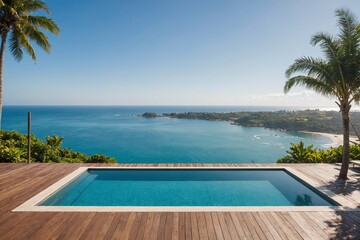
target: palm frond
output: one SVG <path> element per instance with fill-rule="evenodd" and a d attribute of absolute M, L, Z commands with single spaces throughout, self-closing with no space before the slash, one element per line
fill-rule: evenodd
<path fill-rule="evenodd" d="M 46 13 L 50 13 L 50 10 L 44 2 L 40 0 L 29 0 L 25 1 L 22 1 L 22 8 L 21 6 L 22 11 L 29 13 L 40 11 L 42 10 L 46 12 Z"/>
<path fill-rule="evenodd" d="M 24 18 L 29 22 L 29 23 L 38 27 L 40 27 L 54 34 L 59 34 L 60 30 L 57 24 L 52 19 L 42 16 L 28 16 Z"/>
<path fill-rule="evenodd" d="M 37 45 L 41 47 L 44 51 L 49 52 L 51 47 L 51 46 L 46 35 L 40 31 L 35 27 L 29 24 L 23 24 L 23 31 L 25 35 L 29 37 L 32 41 L 35 41 Z"/>
<path fill-rule="evenodd" d="M 22 29 L 18 27 L 15 27 L 13 30 L 14 34 L 17 36 L 18 40 L 21 45 L 26 51 L 35 62 L 36 60 L 36 55 L 34 50 L 31 44 L 26 35 Z"/>
<path fill-rule="evenodd" d="M 12 31 L 10 35 L 9 44 L 10 50 L 12 54 L 17 61 L 21 61 L 23 56 L 23 52 L 21 48 L 21 42 L 20 44 L 18 36 L 16 36 L 16 32 L 14 31 Z"/>
<path fill-rule="evenodd" d="M 340 10 L 336 10 L 335 14 L 338 18 L 338 23 L 340 28 L 339 39 L 341 39 L 343 47 L 344 47 L 344 51 L 347 55 L 351 55 L 356 52 L 356 50 L 359 46 L 360 40 L 360 36 L 359 38 L 360 33 L 357 29 L 358 25 L 359 25 L 356 18 L 349 10 L 345 9 L 338 9 Z"/>
<path fill-rule="evenodd" d="M 320 32 L 312 36 L 311 43 L 312 44 L 315 46 L 315 45 L 319 44 L 321 48 L 325 54 L 327 59 L 338 59 L 339 57 L 340 46 L 339 45 L 339 41 L 334 39 L 331 35 L 330 35 L 326 33 Z"/>
<path fill-rule="evenodd" d="M 300 86 L 304 86 L 308 88 L 312 89 L 321 94 L 325 96 L 335 95 L 336 93 L 333 88 L 322 81 L 316 78 L 311 77 L 302 75 L 300 75 L 291 78 L 287 80 L 284 87 L 284 91 L 285 93 L 289 92 L 291 88 L 298 85 Z"/>
<path fill-rule="evenodd" d="M 286 73 L 286 77 L 289 78 L 292 74 L 296 72 L 300 72 L 305 73 L 310 76 L 319 77 L 324 78 L 322 77 L 332 78 L 331 74 L 328 69 L 327 66 L 326 62 L 321 59 L 317 59 L 312 57 L 302 57 L 297 59 L 296 59 L 294 63 L 287 68 Z"/>

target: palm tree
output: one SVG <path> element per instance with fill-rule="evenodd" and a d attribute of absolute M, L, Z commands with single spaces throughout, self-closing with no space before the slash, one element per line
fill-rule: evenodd
<path fill-rule="evenodd" d="M 56 23 L 51 19 L 41 15 L 32 15 L 32 14 L 40 11 L 44 11 L 49 14 L 50 10 L 44 2 L 40 0 L 0 0 L 0 36 L 1 40 L 0 51 L 0 130 L 1 128 L 2 104 L 3 106 L 2 97 L 2 88 L 3 72 L 4 54 L 8 36 L 9 38 L 9 47 L 11 53 L 17 61 L 21 61 L 24 49 L 31 57 L 36 62 L 36 55 L 30 41 L 33 41 L 45 51 L 49 53 L 51 46 L 47 37 L 41 30 L 46 30 L 54 34 L 59 34 L 59 29 Z"/>
<path fill-rule="evenodd" d="M 332 36 L 326 33 L 318 33 L 313 36 L 311 42 L 314 45 L 319 45 L 325 55 L 325 59 L 309 57 L 303 57 L 296 59 L 294 63 L 287 68 L 286 75 L 288 79 L 284 87 L 284 92 L 287 93 L 293 86 L 298 85 L 304 86 L 322 95 L 336 99 L 335 103 L 339 106 L 342 115 L 343 129 L 343 145 L 342 162 L 339 179 L 346 181 L 349 164 L 349 112 L 353 103 L 358 104 L 360 99 L 360 51 L 359 47 L 360 41 L 360 31 L 359 24 L 355 16 L 349 10 L 343 9 L 335 10 L 335 14 L 338 19 L 340 31 L 337 37 Z M 293 76 L 294 73 L 299 73 L 302 75 Z"/>
<path fill-rule="evenodd" d="M 56 135 L 52 136 L 46 136 L 46 140 L 48 145 L 52 147 L 54 149 L 59 149 L 61 146 L 63 142 L 63 137 L 60 137 Z"/>

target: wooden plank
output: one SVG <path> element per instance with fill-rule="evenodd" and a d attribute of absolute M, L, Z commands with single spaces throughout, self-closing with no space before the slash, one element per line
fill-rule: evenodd
<path fill-rule="evenodd" d="M 185 213 L 185 239 L 192 239 L 192 232 L 191 217 L 191 213 Z"/>
<path fill-rule="evenodd" d="M 204 213 L 196 213 L 197 218 L 198 222 L 199 235 L 200 239 L 207 239 L 209 238 L 207 232 L 206 226 L 206 222 Z"/>
<path fill-rule="evenodd" d="M 157 212 L 155 214 L 154 212 L 154 216 L 151 227 L 151 231 L 150 231 L 148 236 L 145 236 L 145 239 L 157 239 L 157 235 L 160 222 L 161 213 Z"/>
<path fill-rule="evenodd" d="M 122 215 L 126 215 L 123 213 L 115 213 L 115 215 L 110 225 L 108 230 L 105 235 L 104 239 L 112 239 L 113 236 L 118 224 L 120 220 L 120 218 L 125 217 Z"/>
<path fill-rule="evenodd" d="M 77 224 L 78 219 L 74 219 L 74 220 L 71 225 L 67 228 L 66 233 L 64 236 L 65 237 L 60 237 L 58 238 L 65 239 L 80 239 L 82 235 L 86 229 L 88 225 L 92 220 L 96 214 L 97 213 L 91 212 L 89 213 L 82 213 L 81 219 L 81 224 Z M 92 231 L 94 231 L 93 228 Z"/>
<path fill-rule="evenodd" d="M 139 217 L 138 216 L 142 214 L 140 213 L 130 212 L 132 213 L 130 213 L 125 226 L 121 232 L 121 235 L 117 235 L 120 236 L 120 239 L 129 239 L 131 231 L 135 223 L 135 221 L 138 221 L 139 219 Z M 117 239 L 117 237 L 115 234 L 115 239 Z"/>
<path fill-rule="evenodd" d="M 164 239 L 171 239 L 172 237 L 172 230 L 173 222 L 172 224 L 173 218 L 173 213 L 169 212 L 170 213 L 166 213 L 165 231 L 165 233 Z"/>
<path fill-rule="evenodd" d="M 223 237 L 222 231 L 218 218 L 217 214 L 215 212 L 211 212 L 211 216 L 212 218 L 215 231 L 216 234 L 216 238 L 220 240 L 224 240 L 224 235 Z"/>
<path fill-rule="evenodd" d="M 163 240 L 165 239 L 165 235 L 166 221 L 167 216 L 166 213 L 160 213 L 160 221 L 158 229 L 157 238 L 157 240 Z"/>
<path fill-rule="evenodd" d="M 185 229 L 186 223 L 186 214 L 182 212 L 180 213 L 179 214 L 179 239 L 181 240 L 186 239 L 186 227 Z"/>
<path fill-rule="evenodd" d="M 266 239 L 266 237 L 262 230 L 253 216 L 251 212 L 245 212 L 244 215 L 245 215 L 245 219 L 247 219 L 247 224 L 251 224 L 253 229 L 255 230 L 257 236 L 261 239 Z"/>
<path fill-rule="evenodd" d="M 198 240 L 200 238 L 199 235 L 198 221 L 196 213 L 192 212 L 191 215 L 191 221 L 192 239 L 194 240 Z"/>
<path fill-rule="evenodd" d="M 282 237 L 280 235 L 276 230 L 274 226 L 269 220 L 263 212 L 258 212 L 257 214 L 265 226 L 266 226 L 272 237 L 272 239 L 282 239 Z M 255 219 L 258 221 L 258 218 Z"/>
<path fill-rule="evenodd" d="M 230 212 L 230 215 L 233 222 L 238 235 L 241 238 L 239 239 L 244 239 L 246 238 L 243 228 L 240 223 L 235 213 L 234 212 Z"/>
<path fill-rule="evenodd" d="M 239 212 L 240 213 L 236 213 L 236 215 L 242 228 L 245 235 L 245 238 L 249 239 L 253 239 L 254 237 L 251 233 L 249 227 L 248 227 L 244 218 L 243 213 Z M 257 237 L 257 236 L 258 235 L 254 236 Z"/>
<path fill-rule="evenodd" d="M 227 226 L 225 220 L 224 214 L 221 212 L 217 212 L 218 221 L 220 225 L 222 232 L 223 235 L 225 239 L 231 239 L 231 235 Z"/>
<path fill-rule="evenodd" d="M 208 233 L 208 238 L 211 239 L 217 239 L 216 236 L 215 229 L 214 227 L 212 218 L 210 213 L 208 212 L 206 212 L 205 215 L 206 226 Z"/>
<path fill-rule="evenodd" d="M 257 224 L 263 233 L 266 239 L 274 239 L 274 238 L 270 231 L 259 214 L 260 213 L 255 212 L 253 213 L 252 214 L 256 222 L 254 223 Z"/>
<path fill-rule="evenodd" d="M 140 227 L 140 222 L 141 224 L 142 216 L 145 214 L 143 213 L 137 213 L 133 224 L 131 228 L 130 232 L 128 236 L 128 238 L 126 234 L 125 237 L 126 237 L 129 239 L 136 239 L 137 237 L 138 231 Z"/>
<path fill-rule="evenodd" d="M 287 223 L 289 223 L 300 236 L 304 239 L 311 239 L 310 233 L 309 235 L 297 222 L 302 220 L 299 218 L 294 219 L 289 213 L 281 213 L 284 218 L 286 219 Z"/>
<path fill-rule="evenodd" d="M 238 236 L 237 231 L 234 224 L 231 216 L 230 213 L 226 212 L 224 214 L 225 221 L 227 226 L 228 226 L 229 232 L 230 234 L 232 239 L 240 239 L 239 234 Z"/>
<path fill-rule="evenodd" d="M 145 230 L 146 226 L 146 222 L 148 218 L 149 213 L 146 213 L 146 212 L 142 214 L 141 221 L 139 225 L 139 227 L 136 237 L 136 239 L 144 239 Z"/>
<path fill-rule="evenodd" d="M 172 235 L 171 239 L 174 240 L 178 240 L 179 238 L 179 213 L 175 212 L 174 214 L 173 212 L 173 218 L 172 231 Z"/>
<path fill-rule="evenodd" d="M 317 220 L 317 218 L 311 218 L 308 214 L 308 212 L 301 212 L 297 213 L 300 214 L 304 219 L 304 221 L 312 226 L 312 229 L 318 233 L 321 237 L 323 239 L 328 239 L 329 237 L 325 231 L 323 229 L 323 225 L 318 223 Z"/>
<path fill-rule="evenodd" d="M 115 218 L 114 221 L 117 220 L 116 224 L 115 222 L 115 227 L 112 236 L 111 235 L 110 239 L 120 239 L 122 238 L 122 234 L 124 230 L 127 223 L 129 216 L 130 218 L 130 213 L 124 213 L 119 216 L 119 218 Z M 134 219 L 135 215 L 133 212 L 132 217 Z"/>
<path fill-rule="evenodd" d="M 92 218 L 90 223 L 87 226 L 84 232 L 81 236 L 80 239 L 98 239 L 98 235 L 101 229 L 109 214 L 107 213 L 96 213 L 96 215 Z"/>
<path fill-rule="evenodd" d="M 146 240 L 150 239 L 151 232 L 153 231 L 152 227 L 155 215 L 155 213 L 153 212 L 149 212 L 147 217 L 144 233 L 144 237 L 142 238 Z"/>
<path fill-rule="evenodd" d="M 271 215 L 278 224 L 278 226 L 282 229 L 289 239 L 303 239 L 290 223 L 282 216 L 281 212 L 270 212 Z"/>

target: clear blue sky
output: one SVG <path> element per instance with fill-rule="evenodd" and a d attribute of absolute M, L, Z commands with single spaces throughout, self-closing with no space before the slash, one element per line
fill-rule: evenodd
<path fill-rule="evenodd" d="M 334 10 L 340 7 L 347 7 L 360 17 L 360 0 L 354 0 L 272 0 L 253 1 L 237 0 L 130 0 L 126 1 L 114 0 L 101 1 L 97 0 L 50 0 L 46 1 L 52 10 L 51 17 L 59 24 L 61 31 L 60 36 L 51 36 L 52 50 L 49 55 L 37 49 L 38 60 L 36 64 L 27 56 L 18 64 L 7 51 L 5 56 L 4 83 L 4 104 L 37 104 L 50 105 L 54 104 L 123 105 L 284 105 L 331 106 L 332 102 L 302 88 L 296 88 L 285 97 L 281 91 L 286 80 L 284 72 L 294 59 L 304 55 L 321 56 L 320 48 L 309 45 L 310 38 L 315 32 L 324 31 L 336 34 L 337 28 Z"/>

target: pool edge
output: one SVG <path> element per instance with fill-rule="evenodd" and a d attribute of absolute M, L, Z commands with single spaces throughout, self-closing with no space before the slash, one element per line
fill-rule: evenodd
<path fill-rule="evenodd" d="M 252 212 L 275 211 L 284 211 L 288 212 L 295 211 L 360 211 L 358 207 L 343 197 L 334 193 L 330 190 L 296 170 L 289 167 L 281 167 L 275 166 L 273 167 L 80 167 L 53 184 L 12 210 L 12 212 L 220 212 Z M 282 170 L 293 175 L 300 180 L 320 192 L 333 201 L 339 204 L 341 206 L 38 206 L 38 204 L 46 199 L 56 191 L 63 187 L 88 169 L 160 169 L 217 169 L 243 169 L 266 170 Z"/>

